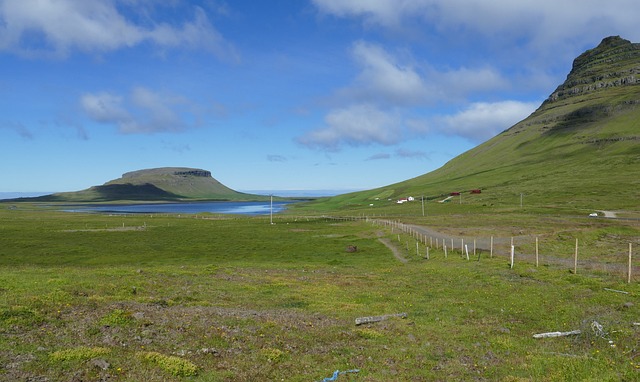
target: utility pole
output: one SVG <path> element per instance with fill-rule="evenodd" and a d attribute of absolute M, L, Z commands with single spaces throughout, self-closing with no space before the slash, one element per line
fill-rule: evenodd
<path fill-rule="evenodd" d="M 273 225 L 273 194 L 270 194 L 270 224 Z"/>
<path fill-rule="evenodd" d="M 425 214 L 424 199 L 424 194 L 422 197 L 422 215 L 424 218 Z"/>

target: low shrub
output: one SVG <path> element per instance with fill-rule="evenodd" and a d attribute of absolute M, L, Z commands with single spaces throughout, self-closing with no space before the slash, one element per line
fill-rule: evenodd
<path fill-rule="evenodd" d="M 125 310 L 119 309 L 115 309 L 109 313 L 100 320 L 100 324 L 106 326 L 110 326 L 119 327 L 126 326 L 133 322 L 133 318 L 131 312 Z"/>
<path fill-rule="evenodd" d="M 272 348 L 265 348 L 261 349 L 261 354 L 266 358 L 268 362 L 273 363 L 280 361 L 285 355 L 286 353 L 283 351 L 278 349 Z"/>
<path fill-rule="evenodd" d="M 109 354 L 111 350 L 107 348 L 101 347 L 86 347 L 82 346 L 76 348 L 60 350 L 55 352 L 50 355 L 51 359 L 56 362 L 60 362 L 82 360 L 88 360 L 99 357 Z"/>
<path fill-rule="evenodd" d="M 383 334 L 378 331 L 374 329 L 368 328 L 362 328 L 360 329 L 356 329 L 355 331 L 358 336 L 362 338 L 369 339 L 374 339 L 379 338 L 384 336 Z"/>
<path fill-rule="evenodd" d="M 158 366 L 165 371 L 175 376 L 184 377 L 197 375 L 198 367 L 190 361 L 174 356 L 169 356 L 156 352 L 145 352 L 139 354 L 143 359 L 152 363 Z"/>

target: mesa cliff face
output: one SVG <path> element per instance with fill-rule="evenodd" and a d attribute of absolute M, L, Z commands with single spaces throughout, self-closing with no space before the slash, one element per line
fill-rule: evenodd
<path fill-rule="evenodd" d="M 176 167 L 165 167 L 163 168 L 159 168 L 139 170 L 126 173 L 122 175 L 122 179 L 133 179 L 146 177 L 153 176 L 151 177 L 160 176 L 179 176 L 188 177 L 188 176 L 209 178 L 212 177 L 212 173 L 209 171 L 201 169 L 190 168 Z"/>
<path fill-rule="evenodd" d="M 604 89 L 621 86 L 636 85 L 640 84 L 640 44 L 631 42 L 615 35 L 604 39 L 596 48 L 586 51 L 574 60 L 572 68 L 565 82 L 559 86 L 549 97 L 546 102 L 555 102 L 566 98 L 593 92 Z"/>

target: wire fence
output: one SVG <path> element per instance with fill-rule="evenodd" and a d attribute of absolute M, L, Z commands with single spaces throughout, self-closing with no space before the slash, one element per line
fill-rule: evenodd
<path fill-rule="evenodd" d="M 411 252 L 415 246 L 416 254 L 428 259 L 440 256 L 446 258 L 452 256 L 460 256 L 468 260 L 479 260 L 483 257 L 503 257 L 508 259 L 511 269 L 523 263 L 529 266 L 550 266 L 568 269 L 575 274 L 583 272 L 607 274 L 622 278 L 628 283 L 640 280 L 640 266 L 634 264 L 633 251 L 634 247 L 632 242 L 607 247 L 607 260 L 601 260 L 593 255 L 582 257 L 579 238 L 567 238 L 563 240 L 541 239 L 534 235 L 525 235 L 517 237 L 473 237 L 455 236 L 436 232 L 428 228 L 412 224 L 406 224 L 399 221 L 361 216 L 349 216 L 337 217 L 324 215 L 321 219 L 343 221 L 364 221 L 373 225 L 383 227 L 398 235 L 400 242 L 400 234 L 407 235 L 411 237 L 415 244 L 404 243 L 406 251 Z"/>

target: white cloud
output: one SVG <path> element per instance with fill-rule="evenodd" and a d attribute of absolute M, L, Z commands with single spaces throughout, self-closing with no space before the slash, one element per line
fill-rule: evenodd
<path fill-rule="evenodd" d="M 369 22 L 384 25 L 397 25 L 404 13 L 401 8 L 405 6 L 406 1 L 398 0 L 372 0 L 368 1 L 356 0 L 312 0 L 319 10 L 325 13 L 335 15 L 340 17 L 355 16 L 360 16 Z"/>
<path fill-rule="evenodd" d="M 422 78 L 416 70 L 410 66 L 400 64 L 397 59 L 378 45 L 360 41 L 354 44 L 352 53 L 356 61 L 362 68 L 352 87 L 345 90 L 345 93 L 361 99 L 375 99 L 383 102 L 395 104 L 414 104 L 423 102 L 428 93 Z"/>
<path fill-rule="evenodd" d="M 439 99 L 445 98 L 449 99 L 466 96 L 473 93 L 491 91 L 505 89 L 510 86 L 507 80 L 497 71 L 493 68 L 489 67 L 471 68 L 461 67 L 461 68 L 443 71 L 432 70 L 429 75 L 430 80 L 438 90 Z"/>
<path fill-rule="evenodd" d="M 116 125 L 121 133 L 128 134 L 166 132 L 179 132 L 195 126 L 191 120 L 195 119 L 190 110 L 193 104 L 183 97 L 154 91 L 141 87 L 135 87 L 126 98 L 121 95 L 104 92 L 84 94 L 80 100 L 80 106 L 90 119 L 99 123 Z"/>
<path fill-rule="evenodd" d="M 640 10 L 637 0 L 617 0 L 613 3 L 609 0 L 567 0 L 560 2 L 556 0 L 500 0 L 488 1 L 466 0 L 373 0 L 369 1 L 355 0 L 311 0 L 321 12 L 339 17 L 356 17 L 364 19 L 367 23 L 380 25 L 391 28 L 398 27 L 408 19 L 421 19 L 433 24 L 441 30 L 462 28 L 487 34 L 510 31 L 517 37 L 525 33 L 535 33 L 538 38 L 545 39 L 561 30 L 572 36 L 578 36 L 591 27 L 602 27 L 606 24 L 613 24 L 637 36 L 637 17 Z"/>
<path fill-rule="evenodd" d="M 464 137 L 473 141 L 480 142 L 484 141 L 494 136 L 527 117 L 539 106 L 539 103 L 527 103 L 515 101 L 504 101 L 493 103 L 476 103 L 472 104 L 466 109 L 454 115 L 442 117 L 443 126 L 441 130 L 444 133 Z"/>
<path fill-rule="evenodd" d="M 471 94 L 481 92 L 487 92 L 506 89 L 510 87 L 509 82 L 494 68 L 487 66 L 472 68 L 467 67 L 438 69 L 426 65 L 408 64 L 400 61 L 412 61 L 403 53 L 402 59 L 386 50 L 379 45 L 358 40 L 352 47 L 352 56 L 361 69 L 354 81 L 347 87 L 340 89 L 337 94 L 340 102 L 359 103 L 373 103 L 403 107 L 433 104 L 434 102 L 451 101 L 458 101 Z"/>
<path fill-rule="evenodd" d="M 395 113 L 384 111 L 370 104 L 357 104 L 345 108 L 332 110 L 325 118 L 325 126 L 310 132 L 299 138 L 298 142 L 310 147 L 331 150 L 337 150 L 344 144 L 355 146 L 374 144 L 390 145 L 398 142 L 401 137 L 401 120 Z"/>
<path fill-rule="evenodd" d="M 182 107 L 188 103 L 184 97 L 155 92 L 143 87 L 135 87 L 131 93 L 131 99 L 133 108 L 142 119 L 147 121 L 143 123 L 137 123 L 131 127 L 131 131 L 124 131 L 128 133 L 151 132 L 156 132 L 160 131 L 167 132 L 175 132 L 184 130 L 188 127 L 186 122 L 182 117 Z"/>
<path fill-rule="evenodd" d="M 411 133 L 425 134 L 432 130 L 427 119 L 415 116 L 417 108 L 432 105 L 438 102 L 462 101 L 471 93 L 488 92 L 509 87 L 508 82 L 495 70 L 489 67 L 474 69 L 464 67 L 441 71 L 431 68 L 421 71 L 411 65 L 403 65 L 398 58 L 376 44 L 359 41 L 353 45 L 352 53 L 361 70 L 351 85 L 339 90 L 337 98 L 338 102 L 349 105 L 330 110 L 325 118 L 325 126 L 310 132 L 299 138 L 298 142 L 310 147 L 336 151 L 342 144 L 357 145 L 377 144 L 390 145 L 397 143 Z M 463 130 L 452 129 L 451 133 L 482 136 L 487 128 L 482 127 L 478 132 L 473 129 Z M 457 118 L 471 117 L 473 113 L 469 111 Z"/>
<path fill-rule="evenodd" d="M 149 42 L 161 47 L 186 47 L 207 49 L 223 57 L 234 56 L 233 50 L 211 24 L 203 10 L 195 6 L 195 17 L 178 27 L 173 26 L 159 20 L 152 20 L 144 25 L 137 24 L 123 12 L 118 5 L 125 5 L 131 8 L 132 13 L 142 12 L 142 5 L 136 2 L 111 0 L 0 0 L 0 49 L 14 51 L 26 55 L 41 55 L 51 54 L 59 56 L 66 56 L 73 50 L 88 52 L 105 52 Z"/>
<path fill-rule="evenodd" d="M 462 32 L 472 36 L 480 35 L 490 39 L 496 46 L 509 47 L 515 42 L 541 54 L 548 53 L 542 60 L 557 59 L 570 59 L 574 56 L 576 47 L 583 47 L 610 35 L 619 35 L 633 41 L 640 39 L 640 30 L 637 26 L 640 15 L 640 4 L 635 0 L 617 0 L 613 2 L 609 0 L 496 0 L 488 1 L 466 0 L 373 0 L 369 1 L 355 0 L 312 0 L 318 10 L 322 13 L 344 18 L 356 18 L 362 20 L 367 26 L 381 26 L 390 30 L 401 29 L 417 25 L 421 28 L 435 29 L 445 37 L 448 33 L 458 35 Z"/>
<path fill-rule="evenodd" d="M 86 94 L 82 96 L 80 102 L 82 108 L 89 117 L 97 122 L 104 123 L 115 123 L 132 119 L 128 112 L 124 108 L 122 104 L 124 99 L 120 96 L 104 92 L 99 93 L 91 94 Z"/>

